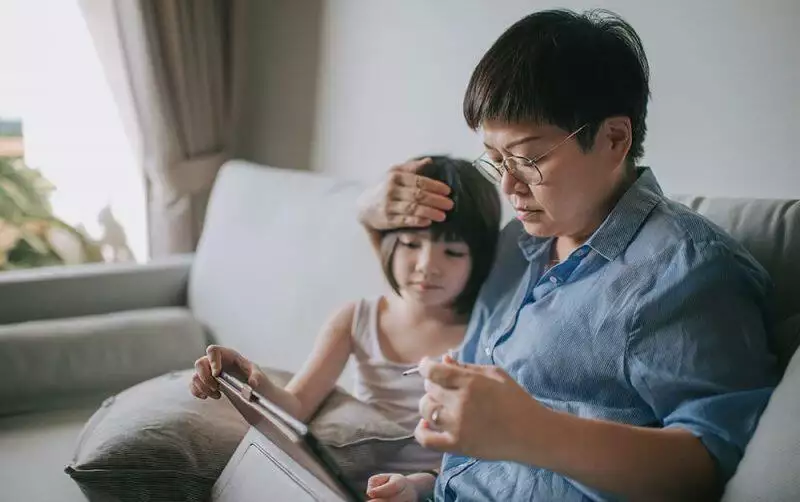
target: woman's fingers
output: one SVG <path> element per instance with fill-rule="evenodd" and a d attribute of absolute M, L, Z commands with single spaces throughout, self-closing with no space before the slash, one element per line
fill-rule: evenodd
<path fill-rule="evenodd" d="M 437 362 L 429 358 L 424 358 L 419 365 L 421 375 L 426 379 L 446 389 L 458 389 L 464 386 L 468 381 L 472 379 L 474 370 L 463 365 L 458 364 Z"/>
<path fill-rule="evenodd" d="M 460 395 L 458 392 L 451 389 L 446 389 L 439 385 L 429 380 L 424 380 L 424 388 L 427 396 L 443 406 L 448 407 L 451 411 L 451 413 L 458 409 L 460 404 Z"/>
<path fill-rule="evenodd" d="M 434 428 L 427 420 L 423 418 L 419 422 L 414 432 L 415 438 L 419 444 L 426 448 L 439 451 L 454 451 L 454 448 L 457 446 L 453 434 L 448 431 L 441 431 Z"/>
<path fill-rule="evenodd" d="M 416 200 L 446 210 L 451 209 L 453 205 L 452 200 L 448 197 L 451 190 L 449 186 L 442 182 L 427 177 L 409 173 L 399 172 L 395 172 L 390 175 L 390 180 L 388 194 L 390 198 L 401 200 Z"/>
<path fill-rule="evenodd" d="M 453 208 L 454 202 L 446 196 L 432 192 L 426 191 L 420 188 L 414 188 L 395 185 L 389 189 L 387 196 L 389 201 L 396 201 L 400 202 L 411 203 L 436 210 L 443 214 Z"/>
<path fill-rule="evenodd" d="M 450 209 L 452 206 L 452 201 L 447 197 L 450 193 L 451 189 L 447 184 L 440 181 L 410 172 L 402 171 L 394 171 L 389 174 L 388 185 L 389 191 L 388 195 L 397 197 L 396 188 L 403 188 L 408 189 L 402 193 L 409 194 L 411 199 L 415 198 L 420 199 L 423 195 L 432 197 L 432 202 L 445 205 L 441 209 Z"/>
<path fill-rule="evenodd" d="M 453 424 L 452 410 L 433 397 L 429 394 L 425 394 L 420 400 L 419 407 L 421 417 L 431 425 L 434 429 L 441 430 L 451 428 Z"/>
<path fill-rule="evenodd" d="M 413 201 L 392 201 L 387 203 L 386 211 L 388 219 L 396 218 L 403 222 L 408 220 L 403 220 L 403 218 L 412 217 L 427 221 L 428 225 L 432 221 L 443 221 L 447 215 L 442 211 L 426 206 L 421 205 Z"/>
<path fill-rule="evenodd" d="M 448 353 L 443 356 L 442 361 L 445 364 L 449 364 L 458 366 L 462 365 L 449 353 Z"/>
<path fill-rule="evenodd" d="M 387 230 L 405 227 L 424 227 L 430 225 L 432 221 L 444 221 L 446 214 L 453 206 L 453 201 L 447 197 L 451 191 L 450 187 L 445 183 L 415 174 L 419 168 L 430 162 L 430 158 L 406 162 L 392 168 L 383 182 L 364 191 L 358 200 L 358 220 L 367 227 L 376 230 Z"/>
<path fill-rule="evenodd" d="M 386 196 L 386 217 L 392 223 L 409 226 L 427 226 L 433 221 L 444 221 L 446 217 L 446 211 L 453 209 L 453 201 L 446 196 L 450 192 L 450 188 L 444 183 L 410 173 L 409 172 L 393 172 Z"/>
<path fill-rule="evenodd" d="M 432 221 L 444 221 L 447 212 L 453 208 L 453 201 L 446 196 L 450 194 L 450 187 L 444 183 L 403 170 L 395 170 L 390 175 L 385 198 L 387 220 L 397 216 L 413 216 L 423 218 Z"/>

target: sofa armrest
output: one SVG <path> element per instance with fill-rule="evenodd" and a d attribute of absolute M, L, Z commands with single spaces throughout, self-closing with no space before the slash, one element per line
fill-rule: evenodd
<path fill-rule="evenodd" d="M 89 400 L 96 401 L 144 380 L 175 370 L 190 368 L 196 359 L 204 354 L 207 338 L 203 328 L 186 308 L 170 307 L 52 320 L 34 321 L 0 326 L 0 416 L 38 410 L 60 408 Z"/>
<path fill-rule="evenodd" d="M 150 308 L 186 305 L 186 292 L 193 255 L 182 255 L 145 264 L 90 264 L 5 272 L 0 274 L 0 325 L 35 320 L 62 318 Z"/>

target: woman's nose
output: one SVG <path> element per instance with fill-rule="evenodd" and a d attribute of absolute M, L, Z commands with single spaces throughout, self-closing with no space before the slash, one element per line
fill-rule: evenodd
<path fill-rule="evenodd" d="M 525 194 L 530 192 L 530 188 L 526 184 L 521 182 L 506 170 L 503 173 L 501 181 L 501 189 L 504 194 L 508 195 Z"/>

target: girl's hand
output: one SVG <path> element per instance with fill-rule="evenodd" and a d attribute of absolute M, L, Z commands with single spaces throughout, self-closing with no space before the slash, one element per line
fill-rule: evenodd
<path fill-rule="evenodd" d="M 453 201 L 447 197 L 451 188 L 444 183 L 415 174 L 419 168 L 430 162 L 429 158 L 413 160 L 391 168 L 385 179 L 379 184 L 365 191 L 358 200 L 358 211 L 359 221 L 369 229 L 378 231 L 407 227 L 426 227 L 433 221 L 445 221 L 445 212 L 453 208 Z"/>
<path fill-rule="evenodd" d="M 214 399 L 219 399 L 221 395 L 216 377 L 224 370 L 247 382 L 252 388 L 257 389 L 261 388 L 268 382 L 267 378 L 256 365 L 231 348 L 214 345 L 209 345 L 206 351 L 206 355 L 198 359 L 195 363 L 195 372 L 190 385 L 190 390 L 194 396 L 203 399 L 210 397 Z"/>
<path fill-rule="evenodd" d="M 407 477 L 400 474 L 378 474 L 369 478 L 366 494 L 370 498 L 368 502 L 415 502 L 419 499 L 415 486 Z"/>
<path fill-rule="evenodd" d="M 422 446 L 440 451 L 455 452 L 473 457 L 491 460 L 516 460 L 532 445 L 528 444 L 532 430 L 539 430 L 544 437 L 553 412 L 540 404 L 500 368 L 493 366 L 484 366 L 459 363 L 449 356 L 445 356 L 442 363 L 425 358 L 420 365 L 420 373 L 425 379 L 425 394 L 419 403 L 422 418 L 415 431 L 415 436 Z"/>

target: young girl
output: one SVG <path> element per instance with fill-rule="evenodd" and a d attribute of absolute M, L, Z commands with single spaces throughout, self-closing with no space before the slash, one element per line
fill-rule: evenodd
<path fill-rule="evenodd" d="M 384 274 L 395 294 L 356 301 L 343 306 L 323 328 L 305 365 L 283 389 L 275 385 L 250 361 L 228 347 L 210 346 L 206 355 L 197 361 L 190 391 L 198 398 L 220 398 L 220 393 L 214 375 L 231 368 L 243 374 L 253 388 L 302 421 L 309 419 L 332 390 L 351 356 L 355 358 L 355 397 L 373 406 L 412 434 L 420 418 L 418 407 L 424 391 L 422 378 L 416 374 L 404 376 L 423 357 L 439 357 L 461 344 L 472 305 L 493 261 L 500 223 L 500 199 L 495 187 L 466 161 L 437 155 L 417 173 L 443 182 L 450 187 L 454 206 L 443 223 L 435 222 L 425 229 L 399 229 L 382 235 L 380 252 Z M 415 444 L 416 450 L 407 452 L 388 469 L 409 472 L 438 468 L 441 455 Z M 430 476 L 421 485 L 433 484 Z"/>

